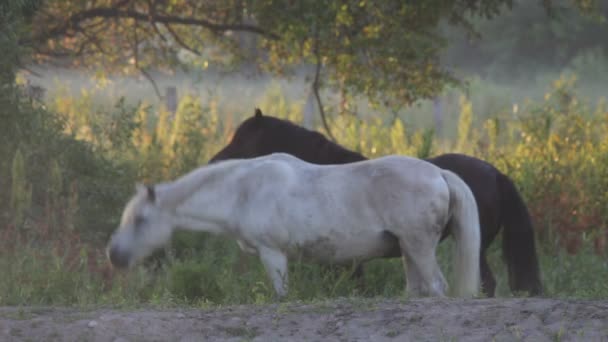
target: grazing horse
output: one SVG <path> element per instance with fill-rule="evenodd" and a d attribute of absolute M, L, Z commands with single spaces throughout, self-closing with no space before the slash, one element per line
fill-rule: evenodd
<path fill-rule="evenodd" d="M 483 293 L 492 298 L 495 294 L 496 281 L 484 254 L 503 226 L 503 258 L 507 265 L 509 284 L 512 291 L 525 291 L 534 296 L 542 294 L 542 289 L 536 252 L 533 228 L 527 208 L 516 187 L 511 180 L 492 165 L 476 158 L 460 154 L 446 154 L 427 159 L 430 163 L 453 172 L 460 176 L 471 189 L 477 202 L 482 237 L 480 263 Z M 318 164 L 340 164 L 356 162 L 367 159 L 361 154 L 348 150 L 337 144 L 330 141 L 323 135 L 296 125 L 292 122 L 265 115 L 257 108 L 254 116 L 247 119 L 238 127 L 230 143 L 210 159 L 209 163 L 225 159 L 240 158 L 252 158 L 276 152 L 288 153 L 308 162 Z M 398 248 L 386 257 L 397 257 L 401 255 Z M 357 267 L 354 275 L 359 277 L 363 274 L 361 267 Z M 450 233 L 447 229 L 442 238 Z"/>
<path fill-rule="evenodd" d="M 288 260 L 292 258 L 335 264 L 364 261 L 384 256 L 395 248 L 400 249 L 404 261 L 408 295 L 414 296 L 445 296 L 447 284 L 437 263 L 435 252 L 444 228 L 449 226 L 455 238 L 455 295 L 462 297 L 476 296 L 478 290 L 480 233 L 476 202 L 468 186 L 456 175 L 422 160 L 404 156 L 391 156 L 344 165 L 320 165 L 308 163 L 288 154 L 279 153 L 257 158 L 225 161 L 201 167 L 174 181 L 153 186 L 140 186 L 124 210 L 120 225 L 109 241 L 107 252 L 111 263 L 118 267 L 130 267 L 167 243 L 176 228 L 225 234 L 236 239 L 242 250 L 259 255 L 278 297 L 287 295 L 287 281 Z"/>

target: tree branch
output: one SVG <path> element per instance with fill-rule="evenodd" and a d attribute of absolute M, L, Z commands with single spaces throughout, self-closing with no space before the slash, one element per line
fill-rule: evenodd
<path fill-rule="evenodd" d="M 148 4 L 149 16 L 150 17 L 149 22 L 150 25 L 156 33 L 162 40 L 166 42 L 167 40 L 163 34 L 161 33 L 156 24 L 154 20 L 156 16 L 156 9 L 155 4 L 151 1 L 153 0 L 147 0 Z"/>
<path fill-rule="evenodd" d="M 201 56 L 201 53 L 184 42 L 174 30 L 172 29 L 170 25 L 166 24 L 164 26 L 170 34 L 174 41 L 183 48 L 198 56 Z"/>
<path fill-rule="evenodd" d="M 323 125 L 328 135 L 332 141 L 337 142 L 331 131 L 329 126 L 327 122 L 325 113 L 319 93 L 319 89 L 320 73 L 322 65 L 322 62 L 318 47 L 318 34 L 315 32 L 313 51 L 315 56 L 316 60 L 315 76 L 312 85 L 312 89 L 316 99 Z"/>
<path fill-rule="evenodd" d="M 143 68 L 138 65 L 136 65 L 136 69 L 140 71 L 145 78 L 150 82 L 159 100 L 162 100 L 162 95 L 155 81 L 149 73 Z"/>
<path fill-rule="evenodd" d="M 20 44 L 27 44 L 35 42 L 43 42 L 51 38 L 63 35 L 86 20 L 97 18 L 116 19 L 132 19 L 138 21 L 142 21 L 156 23 L 171 24 L 203 27 L 216 32 L 235 31 L 245 31 L 262 35 L 274 40 L 279 40 L 279 36 L 257 26 L 245 24 L 217 24 L 207 20 L 189 17 L 184 17 L 168 15 L 155 15 L 151 18 L 149 14 L 130 9 L 124 10 L 118 8 L 104 7 L 99 7 L 81 11 L 72 15 L 61 25 L 52 28 L 39 35 L 27 40 L 21 41 Z"/>
<path fill-rule="evenodd" d="M 133 40 L 134 57 L 134 65 L 136 69 L 140 71 L 140 73 L 146 77 L 151 84 L 158 98 L 162 101 L 162 96 L 158 87 L 155 81 L 152 77 L 144 68 L 140 66 L 139 61 L 139 41 L 137 33 L 139 26 L 136 20 L 135 27 L 133 33 L 134 42 Z"/>
<path fill-rule="evenodd" d="M 82 50 L 84 50 L 84 46 L 89 42 L 95 46 L 101 53 L 106 53 L 103 47 L 99 41 L 98 36 L 99 35 L 95 34 L 90 35 L 85 29 L 80 29 L 77 31 L 84 35 L 85 38 L 87 38 L 87 41 L 83 42 L 82 46 Z M 81 53 L 77 53 L 78 56 Z"/>
<path fill-rule="evenodd" d="M 30 68 L 19 60 L 18 59 L 17 64 L 19 68 L 24 70 L 33 75 L 39 78 L 41 78 L 44 76 Z"/>

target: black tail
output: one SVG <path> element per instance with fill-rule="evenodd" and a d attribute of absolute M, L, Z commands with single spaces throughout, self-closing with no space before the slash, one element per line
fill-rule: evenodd
<path fill-rule="evenodd" d="M 501 214 L 503 226 L 503 256 L 507 265 L 508 271 L 509 284 L 512 291 L 527 291 L 530 295 L 535 296 L 541 295 L 543 291 L 535 245 L 535 239 L 534 232 L 530 216 L 527 208 L 521 196 L 512 181 L 505 175 L 498 173 L 497 181 L 500 192 L 501 208 Z"/>

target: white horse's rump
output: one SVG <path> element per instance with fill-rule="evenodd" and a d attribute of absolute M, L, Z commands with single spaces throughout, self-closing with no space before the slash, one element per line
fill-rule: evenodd
<path fill-rule="evenodd" d="M 449 225 L 456 239 L 455 271 L 457 295 L 467 297 L 475 295 L 478 288 L 480 234 L 476 203 L 467 185 L 457 176 L 422 160 L 408 157 L 392 156 L 343 165 L 313 165 L 286 154 L 278 153 L 253 159 L 227 161 L 202 167 L 173 182 L 139 189 L 124 211 L 121 224 L 108 245 L 109 258 L 115 266 L 129 267 L 168 241 L 174 228 L 178 228 L 228 234 L 237 240 L 242 249 L 259 255 L 278 295 L 285 296 L 287 289 L 287 260 L 297 255 L 319 262 L 341 263 L 356 260 L 363 261 L 383 256 L 398 242 L 406 265 L 407 290 L 413 296 L 437 295 L 443 296 L 447 286 L 436 260 L 435 251 L 443 229 Z"/>

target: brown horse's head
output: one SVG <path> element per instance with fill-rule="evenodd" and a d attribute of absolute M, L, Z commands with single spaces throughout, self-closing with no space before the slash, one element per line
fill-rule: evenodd
<path fill-rule="evenodd" d="M 349 151 L 330 141 L 323 135 L 315 131 L 308 130 L 289 121 L 270 116 L 264 115 L 261 110 L 256 108 L 254 115 L 243 122 L 236 130 L 230 143 L 210 159 L 209 163 L 230 159 L 244 159 L 253 158 L 279 152 L 290 154 L 307 162 L 319 164 L 332 164 L 356 161 L 366 159 L 357 153 Z"/>
<path fill-rule="evenodd" d="M 260 151 L 261 151 L 263 144 L 263 135 L 269 131 L 271 132 L 266 134 L 272 134 L 272 130 L 267 128 L 268 124 L 260 109 L 256 108 L 254 116 L 247 119 L 237 128 L 230 143 L 221 150 L 209 160 L 209 164 L 220 161 L 229 159 L 252 158 L 263 155 Z"/>

